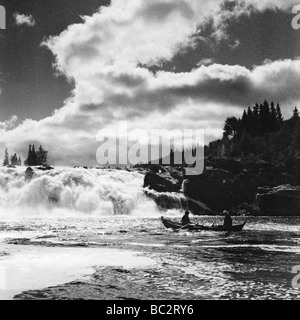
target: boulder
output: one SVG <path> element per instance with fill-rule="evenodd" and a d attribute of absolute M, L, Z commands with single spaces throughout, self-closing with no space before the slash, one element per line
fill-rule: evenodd
<path fill-rule="evenodd" d="M 257 198 L 258 205 L 262 214 L 268 216 L 300 216 L 300 187 L 293 187 L 290 185 L 282 185 L 274 188 L 264 187 L 258 189 Z"/>
<path fill-rule="evenodd" d="M 28 167 L 25 172 L 25 181 L 31 181 L 34 174 L 34 170 L 30 167 Z"/>
<path fill-rule="evenodd" d="M 148 187 L 150 190 L 154 190 L 158 192 L 179 192 L 181 188 L 181 183 L 177 180 L 175 179 L 167 172 L 159 175 L 152 172 L 148 172 L 145 176 L 144 181 L 144 188 Z"/>

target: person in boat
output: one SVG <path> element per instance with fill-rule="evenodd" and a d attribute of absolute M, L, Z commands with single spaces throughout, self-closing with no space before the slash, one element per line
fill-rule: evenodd
<path fill-rule="evenodd" d="M 191 224 L 191 222 L 189 218 L 189 216 L 190 212 L 188 211 L 186 211 L 185 214 L 182 219 L 182 224 L 183 226 Z"/>
<path fill-rule="evenodd" d="M 227 229 L 233 228 L 232 227 L 232 220 L 231 216 L 229 212 L 225 210 L 224 212 L 223 210 L 224 217 L 225 215 L 224 222 L 223 226 Z"/>

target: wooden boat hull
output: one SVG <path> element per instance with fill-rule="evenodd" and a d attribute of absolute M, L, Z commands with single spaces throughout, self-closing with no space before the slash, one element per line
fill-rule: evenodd
<path fill-rule="evenodd" d="M 241 232 L 246 224 L 246 222 L 242 224 L 232 226 L 229 230 L 222 225 L 208 227 L 208 226 L 193 225 L 191 224 L 186 226 L 182 226 L 182 224 L 166 219 L 162 217 L 162 222 L 166 228 L 176 230 L 183 229 L 181 230 L 196 231 L 203 231 L 224 232 Z"/>

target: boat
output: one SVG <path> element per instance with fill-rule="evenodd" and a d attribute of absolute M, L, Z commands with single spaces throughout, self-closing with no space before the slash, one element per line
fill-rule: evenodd
<path fill-rule="evenodd" d="M 184 226 L 180 223 L 161 217 L 162 222 L 166 228 L 176 230 L 180 230 L 197 231 L 201 231 L 226 232 L 241 232 L 246 224 L 248 222 L 246 221 L 242 224 L 237 225 L 233 225 L 230 229 L 226 228 L 222 225 L 212 226 L 208 226 L 191 224 Z"/>

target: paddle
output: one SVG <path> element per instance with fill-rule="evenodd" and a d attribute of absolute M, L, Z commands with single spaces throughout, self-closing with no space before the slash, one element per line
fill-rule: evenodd
<path fill-rule="evenodd" d="M 173 228 L 174 232 L 178 232 L 189 225 L 190 224 L 187 224 L 178 229 L 174 229 Z"/>

